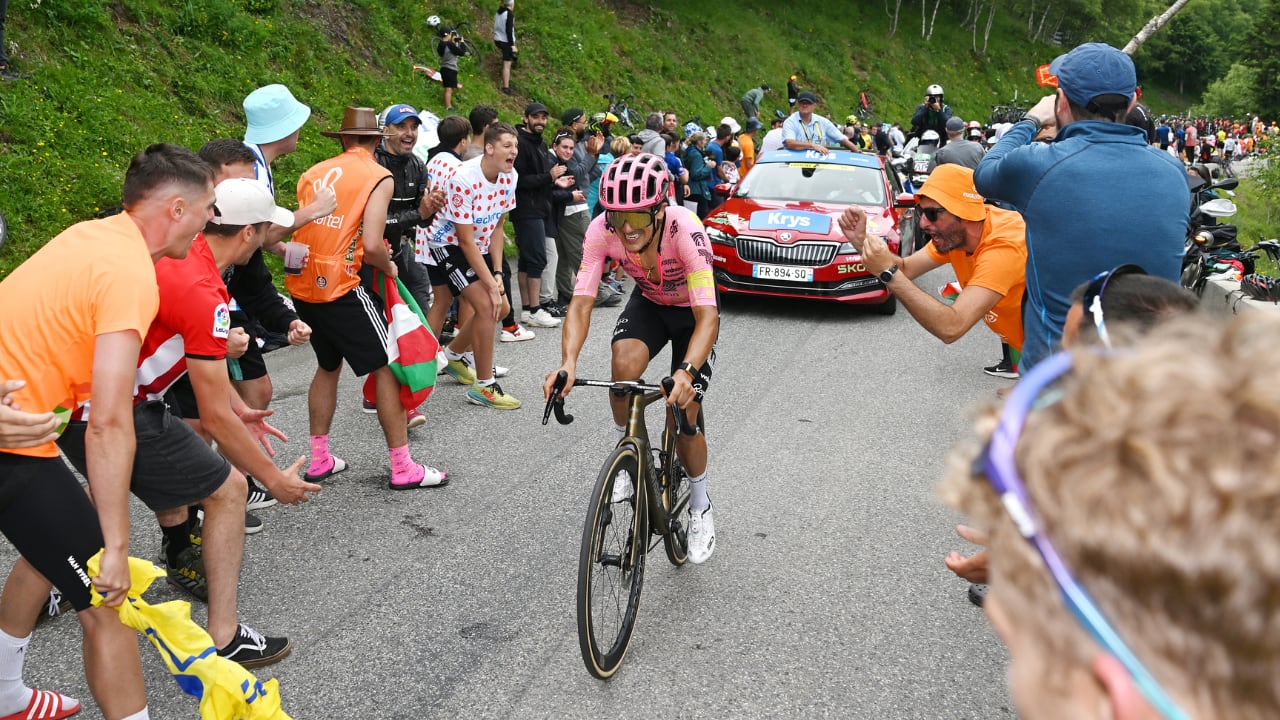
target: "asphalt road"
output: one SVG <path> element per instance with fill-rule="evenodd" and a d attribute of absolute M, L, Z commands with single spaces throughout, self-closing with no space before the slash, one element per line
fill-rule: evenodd
<path fill-rule="evenodd" d="M 463 388 L 445 376 L 424 408 L 431 423 L 410 433 L 415 457 L 450 471 L 448 488 L 394 493 L 385 487 L 389 459 L 375 417 L 360 413 L 357 379 L 345 377 L 332 445 L 351 466 L 305 506 L 260 510 L 266 531 L 247 538 L 240 596 L 241 618 L 260 631 L 292 637 L 294 655 L 257 674 L 279 679 L 285 709 L 295 718 L 602 718 L 685 717 L 1012 718 L 1004 682 L 1005 653 L 961 582 L 941 565 L 945 552 L 963 546 L 951 529 L 958 518 L 932 494 L 951 443 L 966 435 L 972 408 L 1008 383 L 980 372 L 999 358 L 998 340 L 983 327 L 949 347 L 919 328 L 904 310 L 891 318 L 849 308 L 806 303 L 737 300 L 724 307 L 717 369 L 707 404 L 711 461 L 710 491 L 717 508 L 718 550 L 707 564 L 674 569 L 658 549 L 650 557 L 638 627 L 623 669 L 608 683 L 590 678 L 579 657 L 574 612 L 577 555 L 589 488 L 610 446 L 605 391 L 580 387 L 568 400 L 575 424 L 541 426 L 540 378 L 559 363 L 559 329 L 539 329 L 535 341 L 498 345 L 498 362 L 513 369 L 502 385 L 526 404 L 512 413 L 467 405 Z M 26 678 L 35 686 L 57 688 L 86 702 L 85 717 L 97 717 L 80 668 L 79 624 L 65 616 L 39 627 L 28 653 Z M 268 355 L 275 384 L 274 423 L 293 438 L 282 459 L 306 452 L 306 390 L 315 361 L 308 348 L 290 348 Z M 179 693 L 150 646 L 143 645 L 152 718 L 196 718 L 196 701 Z M 580 374 L 607 377 L 608 334 L 619 308 L 596 310 Z M 160 545 L 154 520 L 135 502 L 132 554 L 152 558 Z M 180 597 L 161 582 L 148 596 L 157 601 Z M 938 270 L 921 284 L 933 290 L 951 278 Z M 651 367 L 651 381 L 664 374 L 666 353 Z M 7 567 L 14 553 L 6 542 L 0 549 Z"/>

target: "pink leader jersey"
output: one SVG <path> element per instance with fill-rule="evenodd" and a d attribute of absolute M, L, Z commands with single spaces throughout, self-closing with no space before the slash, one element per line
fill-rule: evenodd
<path fill-rule="evenodd" d="M 620 259 L 625 270 L 636 282 L 644 297 L 659 305 L 674 306 L 713 306 L 717 305 L 712 268 L 712 249 L 702 224 L 694 213 L 682 207 L 667 206 L 663 237 L 659 241 L 657 264 L 658 282 L 651 281 L 633 253 L 626 251 L 619 236 L 606 226 L 606 216 L 603 212 L 592 221 L 584 237 L 582 260 L 574 291 L 575 295 L 595 296 L 602 276 L 606 258 Z"/>

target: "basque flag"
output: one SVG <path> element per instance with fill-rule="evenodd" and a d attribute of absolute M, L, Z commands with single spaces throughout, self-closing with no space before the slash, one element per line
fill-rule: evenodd
<path fill-rule="evenodd" d="M 381 289 L 389 328 L 386 348 L 392 373 L 401 384 L 401 398 L 403 406 L 408 409 L 417 408 L 432 393 L 437 375 L 437 354 L 440 348 L 437 338 L 430 328 L 422 311 L 410 293 L 400 281 L 376 270 L 375 279 Z"/>

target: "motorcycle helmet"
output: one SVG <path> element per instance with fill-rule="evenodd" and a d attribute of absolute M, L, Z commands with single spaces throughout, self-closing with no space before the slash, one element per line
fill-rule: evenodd
<path fill-rule="evenodd" d="M 597 112 L 592 115 L 588 123 L 588 131 L 593 134 L 604 132 L 610 124 L 618 123 L 618 118 L 613 113 L 607 112 Z"/>
<path fill-rule="evenodd" d="M 942 97 L 944 94 L 943 87 L 937 84 L 932 84 L 927 87 L 926 91 L 926 95 L 933 96 L 937 96 Z"/>
<path fill-rule="evenodd" d="M 427 24 L 431 27 L 438 27 L 442 22 L 441 18 L 437 15 L 432 15 L 427 18 Z"/>
<path fill-rule="evenodd" d="M 927 130 L 921 135 L 920 144 L 938 144 L 940 141 L 940 136 L 935 130 Z"/>
<path fill-rule="evenodd" d="M 626 155 L 609 164 L 601 180 L 599 190 L 599 202 L 606 210 L 625 211 L 647 210 L 665 201 L 670 192 L 670 177 L 664 160 L 656 155 L 644 153 L 637 155 Z"/>

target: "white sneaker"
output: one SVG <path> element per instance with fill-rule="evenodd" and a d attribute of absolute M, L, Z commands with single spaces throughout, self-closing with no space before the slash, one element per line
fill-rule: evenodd
<path fill-rule="evenodd" d="M 502 366 L 495 365 L 492 366 L 494 379 L 503 378 L 509 375 L 509 368 Z M 463 354 L 463 362 L 474 371 L 475 367 L 474 351 L 469 351 Z"/>
<path fill-rule="evenodd" d="M 714 552 L 715 541 L 714 508 L 710 506 L 699 514 L 690 509 L 687 537 L 688 549 L 688 560 L 695 564 L 700 564 L 706 561 Z"/>
<path fill-rule="evenodd" d="M 612 490 L 611 502 L 616 503 L 625 502 L 631 499 L 634 493 L 633 483 L 629 474 L 626 470 L 621 470 L 615 478 Z"/>
<path fill-rule="evenodd" d="M 532 313 L 526 312 L 522 313 L 522 322 L 533 327 L 552 328 L 559 327 L 562 323 L 562 319 L 554 317 L 543 308 L 539 308 L 538 310 Z"/>
<path fill-rule="evenodd" d="M 442 375 L 446 373 L 446 369 L 448 365 L 448 359 L 444 351 L 443 346 L 437 353 L 436 359 L 438 371 L 437 374 Z"/>
<path fill-rule="evenodd" d="M 504 328 L 500 336 L 500 342 L 518 342 L 535 339 L 536 334 L 517 323 L 514 330 L 508 330 Z"/>

